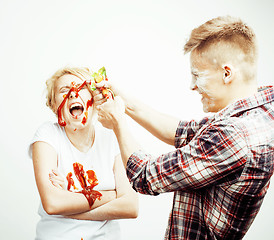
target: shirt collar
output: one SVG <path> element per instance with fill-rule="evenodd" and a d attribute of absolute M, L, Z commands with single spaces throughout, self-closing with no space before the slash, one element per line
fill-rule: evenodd
<path fill-rule="evenodd" d="M 264 87 L 259 87 L 257 93 L 253 95 L 250 97 L 239 100 L 229 105 L 215 114 L 215 120 L 218 120 L 234 116 L 240 113 L 241 112 L 249 110 L 265 104 L 274 101 L 274 87 L 272 86 L 268 86 Z"/>

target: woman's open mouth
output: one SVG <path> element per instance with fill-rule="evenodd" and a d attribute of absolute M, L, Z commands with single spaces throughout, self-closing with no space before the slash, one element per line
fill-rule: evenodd
<path fill-rule="evenodd" d="M 82 104 L 77 102 L 76 103 L 72 103 L 69 108 L 69 111 L 71 115 L 75 118 L 77 118 L 83 114 L 84 110 L 84 108 Z"/>

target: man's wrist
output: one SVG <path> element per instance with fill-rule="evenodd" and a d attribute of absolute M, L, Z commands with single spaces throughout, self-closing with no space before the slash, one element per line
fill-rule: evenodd
<path fill-rule="evenodd" d="M 125 115 L 121 116 L 120 116 L 113 119 L 113 129 L 114 133 L 117 133 L 121 131 L 123 127 L 126 127 L 127 125 L 125 117 Z"/>

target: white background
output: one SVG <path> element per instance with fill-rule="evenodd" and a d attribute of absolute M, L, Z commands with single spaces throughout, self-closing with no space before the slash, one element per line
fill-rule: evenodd
<path fill-rule="evenodd" d="M 33 174 L 32 163 L 27 154 L 28 143 L 39 125 L 45 121 L 56 118 L 45 105 L 45 82 L 57 69 L 66 65 L 88 66 L 95 70 L 105 65 L 110 80 L 118 83 L 133 95 L 160 111 L 185 119 L 200 118 L 204 115 L 198 94 L 190 92 L 189 55 L 183 55 L 183 46 L 192 29 L 212 18 L 221 15 L 230 15 L 240 17 L 254 29 L 257 35 L 260 48 L 259 71 L 259 85 L 273 84 L 274 50 L 273 44 L 274 2 L 270 0 L 210 0 L 202 1 L 166 0 L 110 1 L 102 0 L 94 1 L 48 0 L 44 1 L 34 0 L 0 0 L 0 77 L 1 81 L 0 92 L 1 125 L 0 130 L 0 188 L 1 192 L 0 203 L 0 239 L 29 240 L 35 237 L 35 225 L 38 220 L 37 209 L 39 201 Z M 172 194 L 164 194 L 158 197 L 140 196 L 140 213 L 137 220 L 122 220 L 123 240 L 150 240 L 163 238 L 172 201 Z M 274 239 L 273 227 L 274 223 L 273 218 L 274 186 L 271 185 L 260 212 L 245 239 Z M 133 133 L 146 150 L 156 155 L 173 149 L 160 142 L 129 119 Z"/>

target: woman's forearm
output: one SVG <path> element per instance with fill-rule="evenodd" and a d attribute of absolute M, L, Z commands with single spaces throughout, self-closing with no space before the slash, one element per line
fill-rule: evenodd
<path fill-rule="evenodd" d="M 126 173 L 121 160 L 121 156 L 117 155 L 115 160 L 114 169 L 115 182 L 117 195 L 116 199 L 98 207 L 90 211 L 80 214 L 72 215 L 68 217 L 77 219 L 86 220 L 98 220 L 96 221 L 105 220 L 123 219 L 132 218 L 136 218 L 138 215 L 138 196 L 136 192 L 132 188 L 126 176 Z"/>
<path fill-rule="evenodd" d="M 109 202 L 94 209 L 80 214 L 76 214 L 67 216 L 67 217 L 75 219 L 84 220 L 88 220 L 99 221 L 106 220 L 125 219 L 136 218 L 138 215 L 138 199 L 135 194 L 132 194 L 132 196 L 128 195 L 126 195 L 122 197 Z"/>
<path fill-rule="evenodd" d="M 68 215 L 80 213 L 88 211 L 92 209 L 94 209 L 114 200 L 116 197 L 116 192 L 114 191 L 101 191 L 102 195 L 100 199 L 95 199 L 94 204 L 90 207 L 88 202 L 84 195 L 81 193 L 75 193 L 69 192 L 64 190 L 56 189 L 60 193 L 52 193 L 51 192 L 52 196 L 48 196 L 47 201 L 42 201 L 43 206 L 46 212 L 50 215 Z"/>

